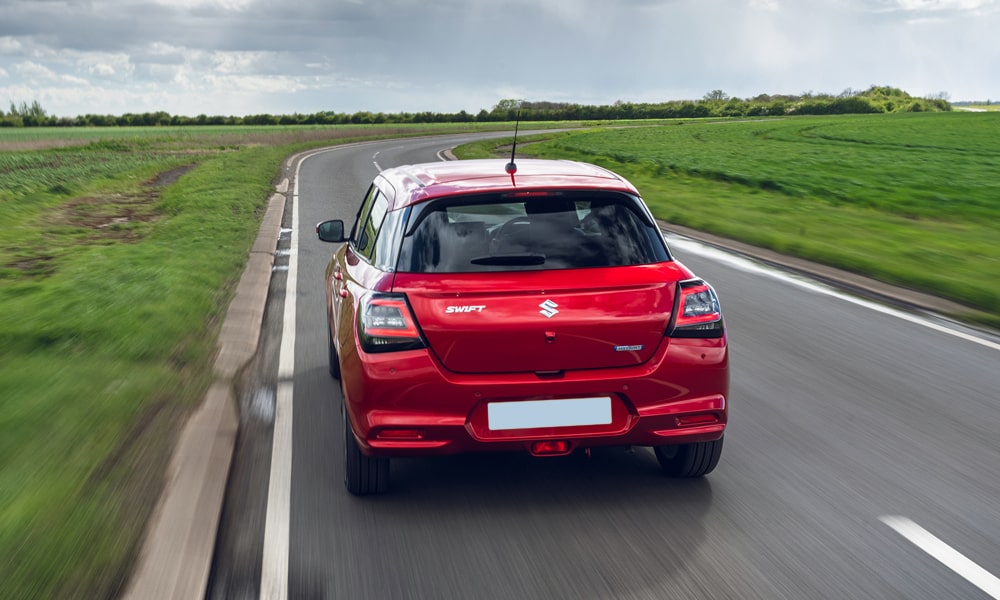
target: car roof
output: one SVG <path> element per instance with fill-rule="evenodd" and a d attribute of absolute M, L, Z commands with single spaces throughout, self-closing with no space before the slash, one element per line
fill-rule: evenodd
<path fill-rule="evenodd" d="M 377 179 L 391 186 L 392 208 L 396 209 L 431 199 L 468 194 L 542 190 L 588 190 L 618 192 L 639 195 L 634 186 L 622 177 L 606 169 L 586 163 L 561 160 L 518 159 L 516 173 L 508 174 L 505 169 L 507 161 L 500 159 L 449 161 L 409 165 L 385 169 Z"/>

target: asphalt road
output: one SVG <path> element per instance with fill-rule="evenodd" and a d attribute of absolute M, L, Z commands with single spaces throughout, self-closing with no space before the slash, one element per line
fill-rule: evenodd
<path fill-rule="evenodd" d="M 305 160 L 298 181 L 298 229 L 283 234 L 283 248 L 298 234 L 294 282 L 280 266 L 273 277 L 260 355 L 241 401 L 241 429 L 209 591 L 210 598 L 577 598 L 581 599 L 676 598 L 927 598 L 1000 598 L 1000 388 L 1000 349 L 995 338 L 981 343 L 928 326 L 921 318 L 907 319 L 713 253 L 683 240 L 672 241 L 674 254 L 717 287 L 731 336 L 732 376 L 730 426 L 719 468 L 703 480 L 679 481 L 662 477 L 651 451 L 610 449 L 562 458 L 537 459 L 518 455 L 475 455 L 423 460 L 393 460 L 391 493 L 377 498 L 354 499 L 343 487 L 338 385 L 327 375 L 323 271 L 333 247 L 315 240 L 313 224 L 329 217 L 351 221 L 377 167 L 434 160 L 455 138 L 372 143 L 337 149 Z M 289 284 L 295 293 L 294 373 L 277 375 Z M 272 433 L 290 413 L 289 436 L 274 434 L 279 447 L 289 441 L 291 469 L 272 476 Z M 273 480 L 288 481 L 287 495 L 275 494 Z M 279 264 L 288 264 L 288 251 L 279 251 Z M 278 382 L 292 393 L 282 401 Z"/>

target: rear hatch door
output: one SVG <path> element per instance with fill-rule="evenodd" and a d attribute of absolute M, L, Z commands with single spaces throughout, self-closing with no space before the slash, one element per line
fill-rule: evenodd
<path fill-rule="evenodd" d="M 675 261 L 656 264 L 608 268 L 482 273 L 422 274 L 396 273 L 394 291 L 405 293 L 432 352 L 448 370 L 460 373 L 554 372 L 632 366 L 648 361 L 661 343 L 673 309 L 677 282 L 688 274 Z"/>

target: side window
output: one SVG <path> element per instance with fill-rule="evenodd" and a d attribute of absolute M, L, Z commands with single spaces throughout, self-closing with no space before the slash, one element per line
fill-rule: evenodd
<path fill-rule="evenodd" d="M 380 193 L 376 186 L 372 185 L 369 189 L 358 212 L 356 220 L 351 232 L 351 238 L 354 242 L 355 249 L 358 251 L 364 251 L 367 244 L 371 240 L 366 240 L 362 243 L 363 226 L 369 216 L 375 199 Z"/>
<path fill-rule="evenodd" d="M 356 245 L 357 252 L 371 260 L 377 236 L 384 220 L 388 209 L 388 202 L 384 195 L 375 188 L 374 192 L 369 195 L 370 205 L 362 210 L 362 217 L 359 221 L 359 227 Z"/>
<path fill-rule="evenodd" d="M 408 211 L 404 209 L 388 212 L 375 239 L 371 261 L 372 265 L 384 271 L 394 271 L 396 266 L 398 251 L 403 233 L 402 222 L 406 217 Z"/>

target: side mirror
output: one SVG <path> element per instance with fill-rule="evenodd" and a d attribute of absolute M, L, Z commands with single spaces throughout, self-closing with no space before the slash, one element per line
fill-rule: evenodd
<path fill-rule="evenodd" d="M 330 220 L 321 222 L 316 225 L 316 230 L 318 237 L 321 241 L 339 243 L 347 241 L 344 235 L 344 222 L 341 220 Z"/>

